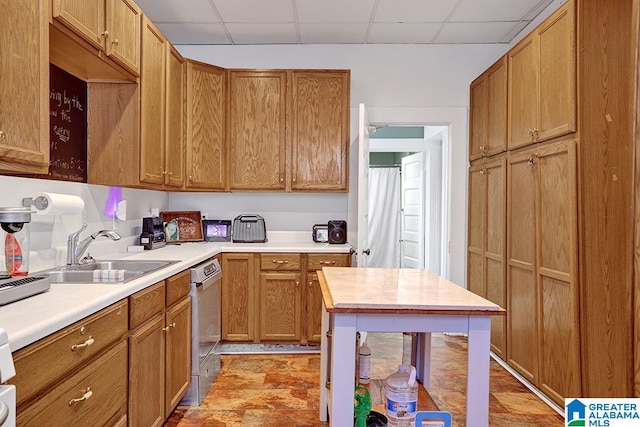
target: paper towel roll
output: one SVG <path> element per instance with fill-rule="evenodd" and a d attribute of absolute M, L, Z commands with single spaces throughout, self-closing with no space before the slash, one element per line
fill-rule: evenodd
<path fill-rule="evenodd" d="M 84 201 L 79 196 L 53 193 L 42 192 L 36 194 L 33 200 L 33 206 L 35 207 L 37 215 L 44 215 L 51 214 L 55 215 L 64 214 L 70 214 L 79 213 L 84 207 Z"/>

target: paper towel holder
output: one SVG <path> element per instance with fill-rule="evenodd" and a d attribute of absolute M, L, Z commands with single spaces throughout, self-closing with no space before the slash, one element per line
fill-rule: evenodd
<path fill-rule="evenodd" d="M 22 201 L 22 206 L 25 207 L 29 207 L 33 206 L 38 210 L 42 210 L 47 208 L 48 206 L 48 200 L 44 197 L 40 197 L 34 198 L 36 199 L 29 197 L 31 198 L 23 198 Z"/>

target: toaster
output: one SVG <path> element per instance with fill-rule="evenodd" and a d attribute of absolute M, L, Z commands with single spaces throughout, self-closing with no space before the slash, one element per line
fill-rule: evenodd
<path fill-rule="evenodd" d="M 261 216 L 257 215 L 240 215 L 235 218 L 233 222 L 233 243 L 264 243 L 267 241 L 265 220 Z"/>

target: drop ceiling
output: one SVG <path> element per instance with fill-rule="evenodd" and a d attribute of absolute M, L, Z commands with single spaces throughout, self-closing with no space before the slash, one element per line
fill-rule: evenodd
<path fill-rule="evenodd" d="M 174 45 L 191 44 L 236 45 L 259 44 L 463 44 L 508 43 L 532 20 L 550 4 L 553 0 L 186 0 L 137 0 L 135 1 Z"/>

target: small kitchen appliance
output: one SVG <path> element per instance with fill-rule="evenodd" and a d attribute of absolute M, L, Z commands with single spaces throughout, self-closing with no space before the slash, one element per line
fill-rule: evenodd
<path fill-rule="evenodd" d="M 211 242 L 227 242 L 231 241 L 232 234 L 231 221 L 229 220 L 216 220 L 202 219 L 203 232 L 204 240 Z"/>
<path fill-rule="evenodd" d="M 140 236 L 140 245 L 144 246 L 145 250 L 150 250 L 160 248 L 165 246 L 166 242 L 162 219 L 159 217 L 143 217 L 142 233 Z"/>
<path fill-rule="evenodd" d="M 312 229 L 312 237 L 314 242 L 319 243 L 324 243 L 328 242 L 328 225 L 326 224 L 315 224 Z"/>
<path fill-rule="evenodd" d="M 0 254 L 0 276 L 24 276 L 28 275 L 29 261 L 30 240 L 28 224 L 31 220 L 31 216 L 32 210 L 27 207 L 0 207 L 0 244 L 4 248 Z"/>
<path fill-rule="evenodd" d="M 347 226 L 346 221 L 342 220 L 330 220 L 328 223 L 328 243 L 333 244 L 346 244 Z"/>
<path fill-rule="evenodd" d="M 261 216 L 253 214 L 255 215 L 240 215 L 235 218 L 233 224 L 233 243 L 264 243 L 267 241 L 265 220 Z"/>

